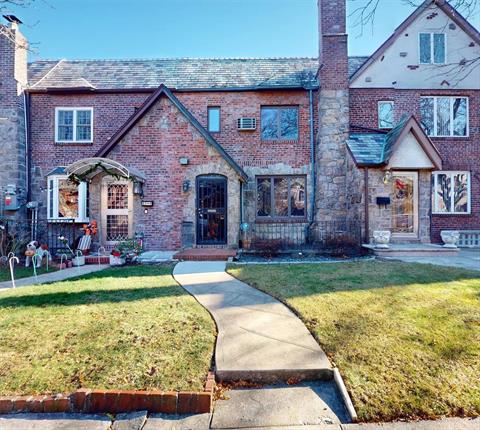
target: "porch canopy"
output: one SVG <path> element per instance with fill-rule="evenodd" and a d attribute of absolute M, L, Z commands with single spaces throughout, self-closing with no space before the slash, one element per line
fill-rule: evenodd
<path fill-rule="evenodd" d="M 92 157 L 90 158 L 85 158 L 74 162 L 65 168 L 66 174 L 74 177 L 80 180 L 92 179 L 97 175 L 103 173 L 116 177 L 134 180 L 143 183 L 146 179 L 145 175 L 136 169 L 131 167 L 127 167 L 116 161 L 107 158 L 97 157 Z"/>

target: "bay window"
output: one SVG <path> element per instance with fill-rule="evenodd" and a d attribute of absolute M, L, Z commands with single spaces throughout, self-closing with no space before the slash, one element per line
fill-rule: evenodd
<path fill-rule="evenodd" d="M 257 177 L 257 218 L 262 219 L 302 219 L 306 217 L 306 176 L 269 176 L 267 177 Z"/>
<path fill-rule="evenodd" d="M 464 97 L 445 97 L 421 97 L 420 102 L 420 112 L 422 125 L 429 136 L 438 137 L 464 137 L 468 136 L 468 125 L 469 109 L 468 98 Z"/>
<path fill-rule="evenodd" d="M 93 108 L 56 108 L 55 113 L 55 142 L 60 143 L 91 143 L 93 140 Z"/>
<path fill-rule="evenodd" d="M 471 209 L 470 182 L 470 173 L 457 171 L 440 171 L 433 173 L 432 188 L 432 212 L 435 214 L 469 214 Z"/>
<path fill-rule="evenodd" d="M 69 180 L 67 176 L 49 176 L 47 180 L 47 215 L 48 219 L 57 221 L 66 220 L 80 222 L 88 221 L 87 188 L 87 184 L 84 182 L 77 184 Z"/>

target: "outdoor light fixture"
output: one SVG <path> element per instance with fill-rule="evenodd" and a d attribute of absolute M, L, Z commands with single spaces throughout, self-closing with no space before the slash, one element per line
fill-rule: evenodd
<path fill-rule="evenodd" d="M 143 185 L 141 182 L 137 181 L 133 182 L 133 192 L 135 195 L 139 195 L 142 196 L 143 194 Z"/>
<path fill-rule="evenodd" d="M 390 170 L 386 170 L 384 174 L 383 181 L 385 185 L 389 183 L 390 183 L 392 176 L 392 172 Z"/>
<path fill-rule="evenodd" d="M 179 160 L 180 165 L 188 165 L 189 163 L 189 159 L 185 157 L 181 157 Z"/>
<path fill-rule="evenodd" d="M 190 188 L 190 182 L 189 180 L 185 180 L 182 185 L 182 188 L 183 192 L 188 192 Z"/>

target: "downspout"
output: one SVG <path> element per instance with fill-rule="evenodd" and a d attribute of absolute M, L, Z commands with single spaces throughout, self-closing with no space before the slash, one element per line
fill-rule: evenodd
<path fill-rule="evenodd" d="M 369 230 L 369 195 L 368 197 L 369 182 L 368 167 L 364 167 L 364 196 L 365 226 L 365 243 L 369 243 L 369 239 L 370 235 Z"/>
<path fill-rule="evenodd" d="M 29 118 L 30 120 L 29 103 L 29 97 L 24 89 L 23 93 L 24 111 L 25 137 L 25 157 L 26 179 L 26 197 L 27 203 L 31 201 L 31 172 L 30 163 L 31 157 L 30 138 L 29 133 L 30 135 Z"/>
<path fill-rule="evenodd" d="M 311 176 L 312 184 L 312 189 L 310 205 L 311 206 L 310 217 L 310 225 L 312 225 L 314 221 L 315 213 L 315 207 L 316 185 L 316 173 L 315 150 L 314 127 L 314 117 L 313 94 L 313 89 L 309 87 L 309 107 L 310 139 Z"/>

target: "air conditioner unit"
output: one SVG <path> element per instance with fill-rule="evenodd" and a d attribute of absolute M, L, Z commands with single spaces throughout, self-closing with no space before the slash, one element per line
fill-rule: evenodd
<path fill-rule="evenodd" d="M 255 130 L 256 128 L 256 118 L 239 118 L 237 122 L 237 126 L 238 130 L 243 130 L 241 131 L 250 130 Z"/>

